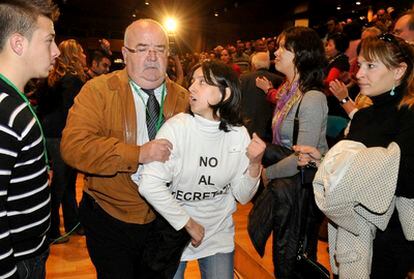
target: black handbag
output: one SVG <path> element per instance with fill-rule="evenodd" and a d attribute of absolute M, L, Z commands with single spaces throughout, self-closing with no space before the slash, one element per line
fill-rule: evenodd
<path fill-rule="evenodd" d="M 317 167 L 315 163 L 313 162 L 309 162 L 307 165 L 299 168 L 300 169 L 301 177 L 301 182 L 303 186 L 307 186 L 312 187 L 312 184 L 317 171 Z"/>
<path fill-rule="evenodd" d="M 304 210 L 301 217 L 302 219 L 300 227 L 300 237 L 299 246 L 296 258 L 295 271 L 295 279 L 306 279 L 310 278 L 319 279 L 329 279 L 330 275 L 329 271 L 322 265 L 309 257 L 306 251 L 307 243 L 307 239 L 306 232 L 308 228 L 308 222 L 306 222 L 308 210 Z M 314 201 L 313 189 L 306 189 L 309 191 L 309 195 L 304 200 L 304 207 L 305 209 L 309 208 L 309 202 Z M 302 175 L 302 186 L 305 187 L 311 185 L 311 182 L 307 181 L 304 183 L 304 178 Z M 313 175 L 311 179 L 313 180 L 314 174 L 313 172 L 316 167 L 311 167 L 314 168 L 308 175 Z"/>

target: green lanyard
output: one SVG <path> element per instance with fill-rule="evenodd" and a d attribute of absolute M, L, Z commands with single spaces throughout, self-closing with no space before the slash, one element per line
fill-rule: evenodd
<path fill-rule="evenodd" d="M 157 122 L 156 125 L 156 131 L 158 132 L 162 124 L 163 114 L 164 100 L 166 88 L 165 83 L 162 85 L 161 104 Z M 147 110 L 147 104 L 146 104 L 142 95 L 143 94 L 140 88 L 134 81 L 130 79 L 129 81 L 132 86 L 134 89 L 133 91 L 137 92 L 138 97 L 139 96 Z"/>
<path fill-rule="evenodd" d="M 43 144 L 45 157 L 45 161 L 48 168 L 49 170 L 49 162 L 47 153 L 45 136 L 44 135 L 42 126 L 34 110 L 26 96 L 8 79 L 3 75 L 0 72 L 0 78 L 6 83 L 14 89 L 20 96 L 24 101 L 31 112 L 37 123 L 39 127 L 41 133 Z"/>

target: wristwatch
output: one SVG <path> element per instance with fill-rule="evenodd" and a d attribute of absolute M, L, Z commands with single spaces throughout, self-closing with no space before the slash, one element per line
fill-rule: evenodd
<path fill-rule="evenodd" d="M 346 97 L 339 101 L 341 105 L 345 104 L 352 99 L 348 96 L 346 96 Z"/>

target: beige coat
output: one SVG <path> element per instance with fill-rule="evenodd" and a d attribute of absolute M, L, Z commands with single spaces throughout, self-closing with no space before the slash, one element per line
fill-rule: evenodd
<path fill-rule="evenodd" d="M 137 171 L 140 148 L 137 144 L 137 123 L 133 93 L 130 88 L 126 69 L 95 78 L 86 83 L 76 98 L 74 104 L 70 110 L 65 128 L 62 135 L 61 150 L 63 159 L 71 166 L 85 173 L 85 184 L 84 191 L 94 198 L 99 205 L 108 213 L 115 218 L 125 222 L 141 224 L 148 223 L 156 217 L 149 206 L 140 196 L 136 185 L 131 179 L 131 175 Z M 167 79 L 167 91 L 163 111 L 166 120 L 176 114 L 187 110 L 189 94 L 187 90 Z"/>
<path fill-rule="evenodd" d="M 339 274 L 339 278 L 357 278 L 362 279 L 370 277 L 373 241 L 377 229 L 385 230 L 395 208 L 397 199 L 394 195 L 397 183 L 400 157 L 400 147 L 395 143 L 391 143 L 388 148 L 378 147 L 367 148 L 361 143 L 348 140 L 343 140 L 334 146 L 327 154 L 319 168 L 313 183 L 316 203 L 321 210 L 331 220 L 328 227 L 329 249 L 331 268 L 335 274 Z"/>

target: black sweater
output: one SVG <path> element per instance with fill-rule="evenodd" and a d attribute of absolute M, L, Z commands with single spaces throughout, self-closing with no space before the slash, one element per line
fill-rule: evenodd
<path fill-rule="evenodd" d="M 361 142 L 368 147 L 381 146 L 386 148 L 390 142 L 396 142 L 399 146 L 401 150 L 401 156 L 396 195 L 409 198 L 414 198 L 414 184 L 412 176 L 414 172 L 414 163 L 412 163 L 414 158 L 414 113 L 413 108 L 404 107 L 398 110 L 398 105 L 402 99 L 403 93 L 401 88 L 395 88 L 395 95 L 391 96 L 388 92 L 371 98 L 373 102 L 372 106 L 358 111 L 355 115 L 352 121 L 349 134 L 348 139 Z"/>
<path fill-rule="evenodd" d="M 73 105 L 74 99 L 79 92 L 83 84 L 79 77 L 71 74 L 66 74 L 51 87 L 48 86 L 46 80 L 38 89 L 35 93 L 38 99 L 38 114 L 44 130 L 45 137 L 49 138 L 60 138 L 63 130 L 66 124 L 66 120 L 70 107 Z"/>
<path fill-rule="evenodd" d="M 0 78 L 0 278 L 17 278 L 16 262 L 26 258 L 34 257 L 47 249 L 46 235 L 50 224 L 50 194 L 43 142 L 40 129 L 33 115 L 17 91 Z"/>

